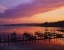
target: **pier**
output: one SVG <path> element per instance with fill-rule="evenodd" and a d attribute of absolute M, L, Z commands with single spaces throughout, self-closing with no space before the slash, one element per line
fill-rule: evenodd
<path fill-rule="evenodd" d="M 5 34 L 4 37 L 2 38 L 2 36 L 0 35 L 0 44 L 3 43 L 5 44 L 5 43 L 8 43 L 9 44 L 9 43 L 13 43 L 13 42 L 16 43 L 16 42 L 19 42 L 19 43 L 22 42 L 23 43 L 23 42 L 27 42 L 27 41 L 30 42 L 30 41 L 37 41 L 37 40 L 39 41 L 39 40 L 49 40 L 49 43 L 52 39 L 59 39 L 59 38 L 64 38 L 64 36 L 63 36 L 64 34 L 62 34 L 58 32 L 57 34 L 56 32 L 53 33 L 52 32 L 47 32 L 47 31 L 43 33 L 40 32 L 34 32 L 34 35 L 27 32 L 25 32 L 21 35 L 20 34 L 18 35 L 16 34 L 15 30 L 13 33 L 10 34 L 10 35 L 8 35 L 8 37 L 6 38 Z M 17 37 L 18 36 L 18 37 Z"/>

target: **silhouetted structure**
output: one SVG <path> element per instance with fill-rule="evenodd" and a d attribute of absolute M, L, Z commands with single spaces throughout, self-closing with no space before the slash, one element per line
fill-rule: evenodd
<path fill-rule="evenodd" d="M 34 34 L 36 35 L 29 34 L 28 32 L 24 32 L 24 35 L 23 33 L 21 37 L 20 34 L 18 38 L 15 32 L 15 31 L 14 29 L 14 33 L 11 33 L 11 37 L 9 37 L 9 34 L 7 39 L 9 40 L 6 40 L 5 36 L 4 34 L 4 39 L 1 38 L 1 34 L 0 37 L 0 44 L 3 43 L 4 43 L 4 47 L 5 46 L 5 42 L 6 44 L 7 42 L 9 47 L 9 43 L 12 42 L 12 45 L 14 41 L 15 43 L 18 42 L 19 42 L 19 45 L 21 41 L 23 45 L 25 41 L 27 44 L 27 40 L 29 43 L 33 42 L 31 43 L 36 42 L 37 39 L 39 43 L 39 40 L 43 41 L 42 40 L 46 41 L 44 40 L 49 40 L 49 42 L 53 39 L 64 38 L 63 34 L 61 34 L 58 32 L 59 33 L 53 32 L 55 33 L 49 32 L 47 31 L 43 33 L 39 32 L 35 32 Z M 2 40 L 1 41 L 1 39 L 2 39 Z"/>
<path fill-rule="evenodd" d="M 64 30 L 58 30 L 56 31 L 64 32 Z"/>
<path fill-rule="evenodd" d="M 30 40 L 35 40 L 36 38 L 36 37 L 32 35 L 27 33 L 26 31 L 23 35 L 25 35 L 27 39 L 28 38 Z"/>
<path fill-rule="evenodd" d="M 11 41 L 16 41 L 16 35 L 15 30 L 14 28 L 14 33 L 11 33 Z"/>
<path fill-rule="evenodd" d="M 64 19 L 63 21 L 53 22 L 46 22 L 41 24 L 41 26 L 48 27 L 64 27 Z"/>
<path fill-rule="evenodd" d="M 48 27 L 64 27 L 64 20 L 62 21 L 55 22 L 51 22 L 39 23 L 34 23 L 28 24 L 30 23 L 24 24 L 12 24 L 2 25 L 5 26 L 37 26 Z"/>
<path fill-rule="evenodd" d="M 0 43 L 2 41 L 1 34 L 0 36 Z"/>

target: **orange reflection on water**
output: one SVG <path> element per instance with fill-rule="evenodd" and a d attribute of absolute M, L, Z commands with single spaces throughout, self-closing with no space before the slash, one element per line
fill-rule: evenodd
<path fill-rule="evenodd" d="M 45 30 L 48 30 L 49 31 L 53 30 L 54 32 L 55 30 L 62 30 L 63 28 L 60 28 L 60 27 L 34 27 L 34 26 L 31 27 L 31 26 L 3 26 L 0 28 L 0 34 L 3 33 L 5 34 L 6 33 L 6 34 L 11 34 L 12 32 L 14 32 L 14 29 L 15 29 L 15 31 L 17 34 L 23 34 L 26 30 L 28 33 L 30 33 L 30 34 L 34 34 L 34 32 L 36 32 L 36 31 L 40 31 L 40 32 L 44 33 Z M 51 43 L 51 44 L 60 44 L 60 45 L 64 45 L 64 42 L 63 43 L 64 39 L 60 39 L 58 41 L 55 40 L 54 42 L 54 39 L 53 40 L 51 40 L 51 42 L 46 42 L 46 45 L 48 43 L 50 44 Z M 44 41 L 42 41 L 42 44 Z M 56 31 L 57 32 L 57 31 Z"/>

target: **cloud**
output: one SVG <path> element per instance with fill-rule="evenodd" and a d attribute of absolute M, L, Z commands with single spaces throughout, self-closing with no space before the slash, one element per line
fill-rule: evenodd
<path fill-rule="evenodd" d="M 4 11 L 8 8 L 5 8 L 5 7 L 0 5 L 0 13 L 4 13 Z"/>
<path fill-rule="evenodd" d="M 0 13 L 0 18 L 17 18 L 30 17 L 36 14 L 47 12 L 58 8 L 61 7 L 63 7 L 64 5 L 64 1 L 62 0 L 32 0 L 32 2 L 24 4 L 21 4 L 17 6 L 10 9 L 6 9 L 4 13 Z"/>

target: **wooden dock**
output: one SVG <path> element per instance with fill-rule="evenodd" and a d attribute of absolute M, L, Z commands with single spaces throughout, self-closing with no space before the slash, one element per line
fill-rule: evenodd
<path fill-rule="evenodd" d="M 64 38 L 63 34 L 52 33 L 50 32 L 46 32 L 43 34 L 39 32 L 35 32 L 34 35 L 30 34 L 28 32 L 24 32 L 26 33 L 22 34 L 22 36 L 19 35 L 19 37 L 16 37 L 16 33 L 14 32 L 10 38 L 9 36 L 11 35 L 8 35 L 7 41 L 5 38 L 6 38 L 4 34 L 4 37 L 3 36 L 4 39 L 1 38 L 1 34 L 0 37 L 0 43 L 4 43 L 17 42 L 26 41 L 39 40 L 43 40 L 47 39 L 52 40 L 53 39 Z"/>

